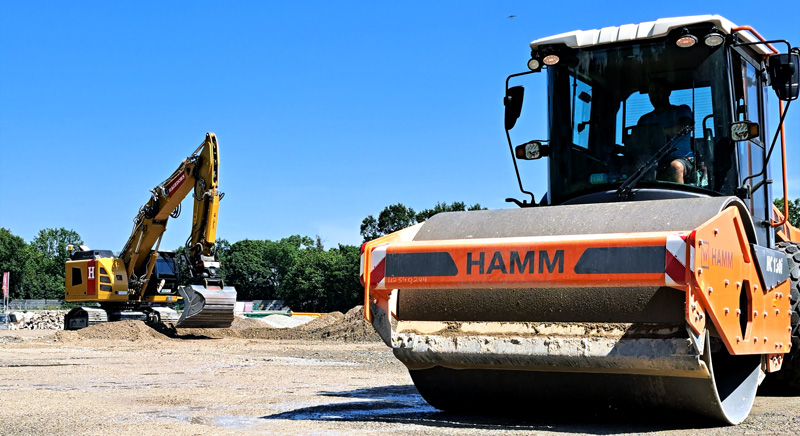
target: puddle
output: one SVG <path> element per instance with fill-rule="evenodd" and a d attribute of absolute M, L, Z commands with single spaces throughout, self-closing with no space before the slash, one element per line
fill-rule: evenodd
<path fill-rule="evenodd" d="M 230 429 L 242 429 L 250 426 L 262 424 L 262 422 L 259 418 L 255 417 L 239 416 L 229 415 L 227 416 L 218 416 L 213 419 L 213 424 L 219 427 Z"/>
<path fill-rule="evenodd" d="M 263 417 L 267 419 L 318 420 L 338 421 L 343 420 L 373 420 L 396 415 L 414 415 L 439 413 L 439 411 L 431 406 L 421 397 L 413 386 L 387 386 L 383 387 L 359 389 L 351 391 L 337 392 L 320 392 L 321 396 L 347 398 L 353 401 L 323 404 L 297 408 L 280 413 Z M 291 406 L 289 403 L 281 406 Z"/>

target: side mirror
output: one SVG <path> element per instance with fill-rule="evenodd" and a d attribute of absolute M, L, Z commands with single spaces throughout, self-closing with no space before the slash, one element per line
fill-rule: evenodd
<path fill-rule="evenodd" d="M 505 113 L 505 130 L 511 130 L 514 126 L 521 113 L 521 110 L 524 97 L 524 87 L 520 86 L 515 86 L 507 89 L 504 99 Z"/>
<path fill-rule="evenodd" d="M 745 141 L 754 138 L 758 137 L 760 133 L 758 123 L 747 121 L 741 121 L 732 123 L 730 129 L 731 139 L 734 141 Z"/>
<path fill-rule="evenodd" d="M 768 69 L 772 86 L 780 100 L 789 101 L 797 99 L 800 92 L 800 54 L 793 52 L 793 53 L 773 55 L 769 57 Z"/>
<path fill-rule="evenodd" d="M 532 141 L 519 145 L 515 147 L 515 154 L 518 159 L 527 160 L 535 160 L 549 155 L 550 149 L 549 145 L 545 145 L 538 141 Z"/>

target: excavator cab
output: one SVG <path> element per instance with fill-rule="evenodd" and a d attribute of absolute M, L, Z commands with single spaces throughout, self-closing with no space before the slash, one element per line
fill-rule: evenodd
<path fill-rule="evenodd" d="M 800 232 L 773 208 L 769 160 L 781 156 L 786 181 L 785 151 L 775 154 L 766 124 L 767 86 L 779 89 L 779 100 L 797 99 L 798 53 L 786 42 L 766 41 L 753 31 L 713 14 L 565 33 L 533 41 L 527 72 L 511 75 L 506 82 L 505 128 L 520 188 L 530 199 L 507 199 L 521 207 L 514 209 L 440 213 L 422 223 L 363 244 L 361 277 L 365 287 L 365 315 L 410 374 L 421 395 L 436 408 L 461 411 L 518 410 L 530 415 L 553 408 L 567 410 L 656 407 L 734 424 L 746 419 L 764 374 L 800 380 L 800 268 L 793 255 L 800 249 Z M 519 83 L 544 74 L 547 84 L 546 104 L 548 139 L 534 139 L 543 122 L 526 118 L 522 97 L 536 94 Z M 524 188 L 520 174 L 521 161 L 538 161 L 531 164 L 547 174 L 547 193 L 538 201 Z M 790 46 L 780 55 L 773 44 Z"/>

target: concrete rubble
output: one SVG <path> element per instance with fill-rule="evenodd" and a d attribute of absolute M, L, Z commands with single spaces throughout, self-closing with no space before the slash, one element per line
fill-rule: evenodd
<path fill-rule="evenodd" d="M 58 330 L 63 329 L 65 311 L 31 311 L 29 312 L 10 312 L 9 314 L 16 318 L 17 322 L 9 322 L 8 327 L 9 330 Z"/>

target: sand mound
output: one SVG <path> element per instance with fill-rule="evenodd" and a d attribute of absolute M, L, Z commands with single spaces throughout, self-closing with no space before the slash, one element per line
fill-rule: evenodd
<path fill-rule="evenodd" d="M 235 330 L 241 330 L 249 328 L 268 328 L 270 327 L 260 320 L 241 316 L 235 316 L 232 324 L 230 329 Z"/>
<path fill-rule="evenodd" d="M 142 321 L 124 320 L 125 321 L 107 322 L 87 327 L 79 330 L 71 331 L 58 331 L 55 335 L 58 341 L 68 342 L 72 341 L 91 340 L 111 340 L 134 341 L 140 342 L 145 341 L 155 341 L 168 339 L 168 337 L 150 327 Z"/>

